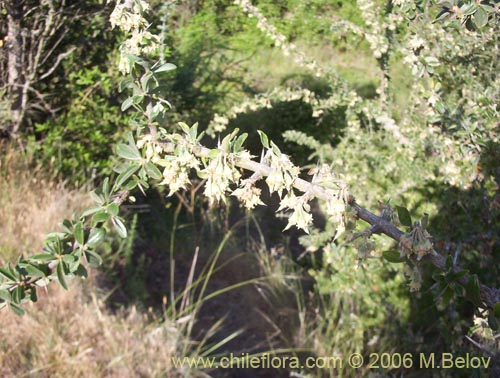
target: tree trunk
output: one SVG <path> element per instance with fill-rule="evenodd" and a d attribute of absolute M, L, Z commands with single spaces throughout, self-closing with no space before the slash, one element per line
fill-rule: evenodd
<path fill-rule="evenodd" d="M 26 94 L 24 89 L 25 85 L 25 74 L 23 71 L 23 46 L 22 23 L 24 12 L 21 0 L 10 0 L 6 2 L 7 16 L 7 42 L 6 46 L 7 50 L 7 88 L 10 105 L 10 124 L 7 130 L 11 137 L 16 137 L 20 130 L 22 125 L 25 111 L 26 102 L 24 98 Z"/>

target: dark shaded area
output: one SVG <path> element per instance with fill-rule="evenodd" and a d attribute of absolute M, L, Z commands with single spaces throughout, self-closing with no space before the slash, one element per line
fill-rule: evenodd
<path fill-rule="evenodd" d="M 437 213 L 431 215 L 429 231 L 434 237 L 435 245 L 439 253 L 450 256 L 460 266 L 478 277 L 480 281 L 490 287 L 500 287 L 500 164 L 498 144 L 492 143 L 485 146 L 480 157 L 478 168 L 480 175 L 470 188 L 464 189 L 435 182 L 431 182 L 419 190 L 425 199 L 439 204 Z M 434 267 L 427 264 L 421 271 L 425 272 L 423 280 L 426 284 L 419 293 L 411 296 L 411 315 L 409 322 L 412 332 L 409 344 L 413 338 L 421 339 L 414 351 L 429 353 L 437 351 L 452 352 L 457 356 L 463 356 L 467 353 L 476 356 L 485 356 L 478 348 L 464 338 L 473 322 L 476 307 L 469 299 L 457 295 L 447 304 L 442 302 L 442 298 L 436 300 L 436 290 L 432 274 L 437 273 Z M 500 360 L 497 356 L 492 359 L 491 376 L 496 376 L 495 372 L 500 371 Z M 470 377 L 470 370 L 453 369 L 450 373 L 458 377 Z M 500 328 L 498 322 L 490 316 L 489 325 L 496 333 Z"/>

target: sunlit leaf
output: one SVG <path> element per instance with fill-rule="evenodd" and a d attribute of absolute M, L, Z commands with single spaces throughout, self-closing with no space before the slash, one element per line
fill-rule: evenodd
<path fill-rule="evenodd" d="M 407 227 L 411 227 L 412 225 L 412 220 L 409 212 L 407 208 L 400 206 L 396 206 L 396 208 L 398 215 L 399 220 L 401 224 Z"/>
<path fill-rule="evenodd" d="M 60 261 L 56 269 L 58 279 L 62 287 L 66 290 L 68 290 L 68 286 L 66 280 L 65 274 L 62 261 Z"/>

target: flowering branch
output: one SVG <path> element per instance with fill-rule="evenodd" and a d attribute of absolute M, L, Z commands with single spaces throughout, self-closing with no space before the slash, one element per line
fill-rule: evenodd
<path fill-rule="evenodd" d="M 120 71 L 129 75 L 120 85 L 120 90 L 131 89 L 133 94 L 122 103 L 122 111 L 132 107 L 143 117 L 137 120 L 137 139 L 130 134 L 126 143 L 116 145 L 116 153 L 122 160 L 114 180 L 105 179 L 101 188 L 89 194 L 98 205 L 62 223 L 62 232 L 50 234 L 47 238 L 43 253 L 25 259 L 20 258 L 14 267 L 0 268 L 0 307 L 7 305 L 18 314 L 24 313 L 19 304 L 29 301 L 36 301 L 36 288 L 57 279 L 63 287 L 67 289 L 66 276 L 86 277 L 84 261 L 94 266 L 100 265 L 101 259 L 95 249 L 105 238 L 107 229 L 113 227 L 121 237 L 127 237 L 127 231 L 119 212 L 120 206 L 128 197 L 129 192 L 136 187 L 143 191 L 152 180 L 169 187 L 169 196 L 190 185 L 190 175 L 194 172 L 205 181 L 204 194 L 210 203 L 225 202 L 228 195 L 236 196 L 248 210 L 260 204 L 260 189 L 255 186 L 260 179 L 265 180 L 270 192 L 279 194 L 280 200 L 279 211 L 289 211 L 288 227 L 295 226 L 308 232 L 313 223 L 309 202 L 314 198 L 324 201 L 329 223 L 336 227 L 334 240 L 344 233 L 350 218 L 361 219 L 371 224 L 369 231 L 363 234 L 363 243 L 373 233 L 383 233 L 399 243 L 403 254 L 412 265 L 423 259 L 443 271 L 443 286 L 446 291 L 450 282 L 456 282 L 467 287 L 467 291 L 476 305 L 497 311 L 500 306 L 500 290 L 488 287 L 478 281 L 476 275 L 470 275 L 453 264 L 452 260 L 436 253 L 430 236 L 426 230 L 427 219 L 412 224 L 409 216 L 399 216 L 402 223 L 411 229 L 405 233 L 390 222 L 393 217 L 377 216 L 359 205 L 349 193 L 347 185 L 325 164 L 310 170 L 311 182 L 299 177 L 300 170 L 263 132 L 259 132 L 264 151 L 259 162 L 243 147 L 247 134 L 238 135 L 237 129 L 218 142 L 217 148 L 209 149 L 199 143 L 204 133 L 198 134 L 197 125 L 190 126 L 179 122 L 180 133 L 170 132 L 161 127 L 159 121 L 170 104 L 160 96 L 157 75 L 175 68 L 172 64 L 159 61 L 154 64 L 144 57 L 159 48 L 158 39 L 147 31 L 148 22 L 142 16 L 148 8 L 147 2 L 140 0 L 118 1 L 111 18 L 113 25 L 129 33 L 130 38 L 121 46 Z M 248 179 L 242 179 L 241 169 L 254 172 Z M 260 17 L 259 21 L 264 25 L 265 19 Z"/>
<path fill-rule="evenodd" d="M 388 236 L 399 243 L 406 234 L 387 220 L 382 217 L 376 215 L 356 203 L 352 196 L 348 204 L 355 210 L 358 217 L 373 226 L 376 226 L 378 231 Z M 493 309 L 500 301 L 500 289 L 491 288 L 479 282 L 478 282 L 480 299 L 488 309 Z M 429 262 L 443 272 L 449 268 L 447 265 L 446 259 L 443 255 L 435 253 L 429 253 L 422 259 Z M 456 280 L 465 287 L 471 279 L 470 274 L 466 274 Z M 452 268 L 454 273 L 459 273 L 463 270 L 456 265 Z"/>

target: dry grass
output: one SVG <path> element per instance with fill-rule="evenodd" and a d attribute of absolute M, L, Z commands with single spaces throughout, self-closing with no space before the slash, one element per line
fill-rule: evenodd
<path fill-rule="evenodd" d="M 0 376 L 7 377 L 33 376 L 38 377 L 135 377 L 174 376 L 174 372 L 170 370 L 170 358 L 175 355 L 180 336 L 175 326 L 169 322 L 151 321 L 148 316 L 137 311 L 135 307 L 112 314 L 105 307 L 102 294 L 95 294 L 96 287 L 94 278 L 83 283 L 73 280 L 68 293 L 58 286 L 52 285 L 47 293 L 41 293 L 38 303 L 26 305 L 27 315 L 19 317 L 6 310 L 0 311 L 0 322 L 2 326 L 0 330 Z"/>
<path fill-rule="evenodd" d="M 45 290 L 40 290 L 38 303 L 26 305 L 27 315 L 19 317 L 5 309 L 0 310 L 0 377 L 132 377 L 177 376 L 170 366 L 170 358 L 187 343 L 172 320 L 161 322 L 153 318 L 151 313 L 141 313 L 134 307 L 113 313 L 105 307 L 105 294 L 99 290 L 94 273 L 85 281 L 71 280 L 69 293 L 54 283 Z M 40 251 L 46 233 L 55 230 L 57 223 L 89 203 L 83 190 L 70 190 L 60 182 L 55 183 L 40 169 L 26 162 L 21 154 L 10 149 L 4 149 L 0 162 L 0 260 L 11 260 L 21 253 L 32 253 Z"/>
<path fill-rule="evenodd" d="M 47 178 L 47 174 L 42 171 L 40 167 L 34 166 L 20 153 L 10 148 L 1 148 L 0 163 L 0 223 L 0 258 L 11 261 L 21 254 L 30 255 L 41 251 L 45 234 L 51 231 L 57 230 L 57 224 L 90 203 L 90 198 L 82 191 L 67 188 L 63 182 L 55 182 Z"/>

